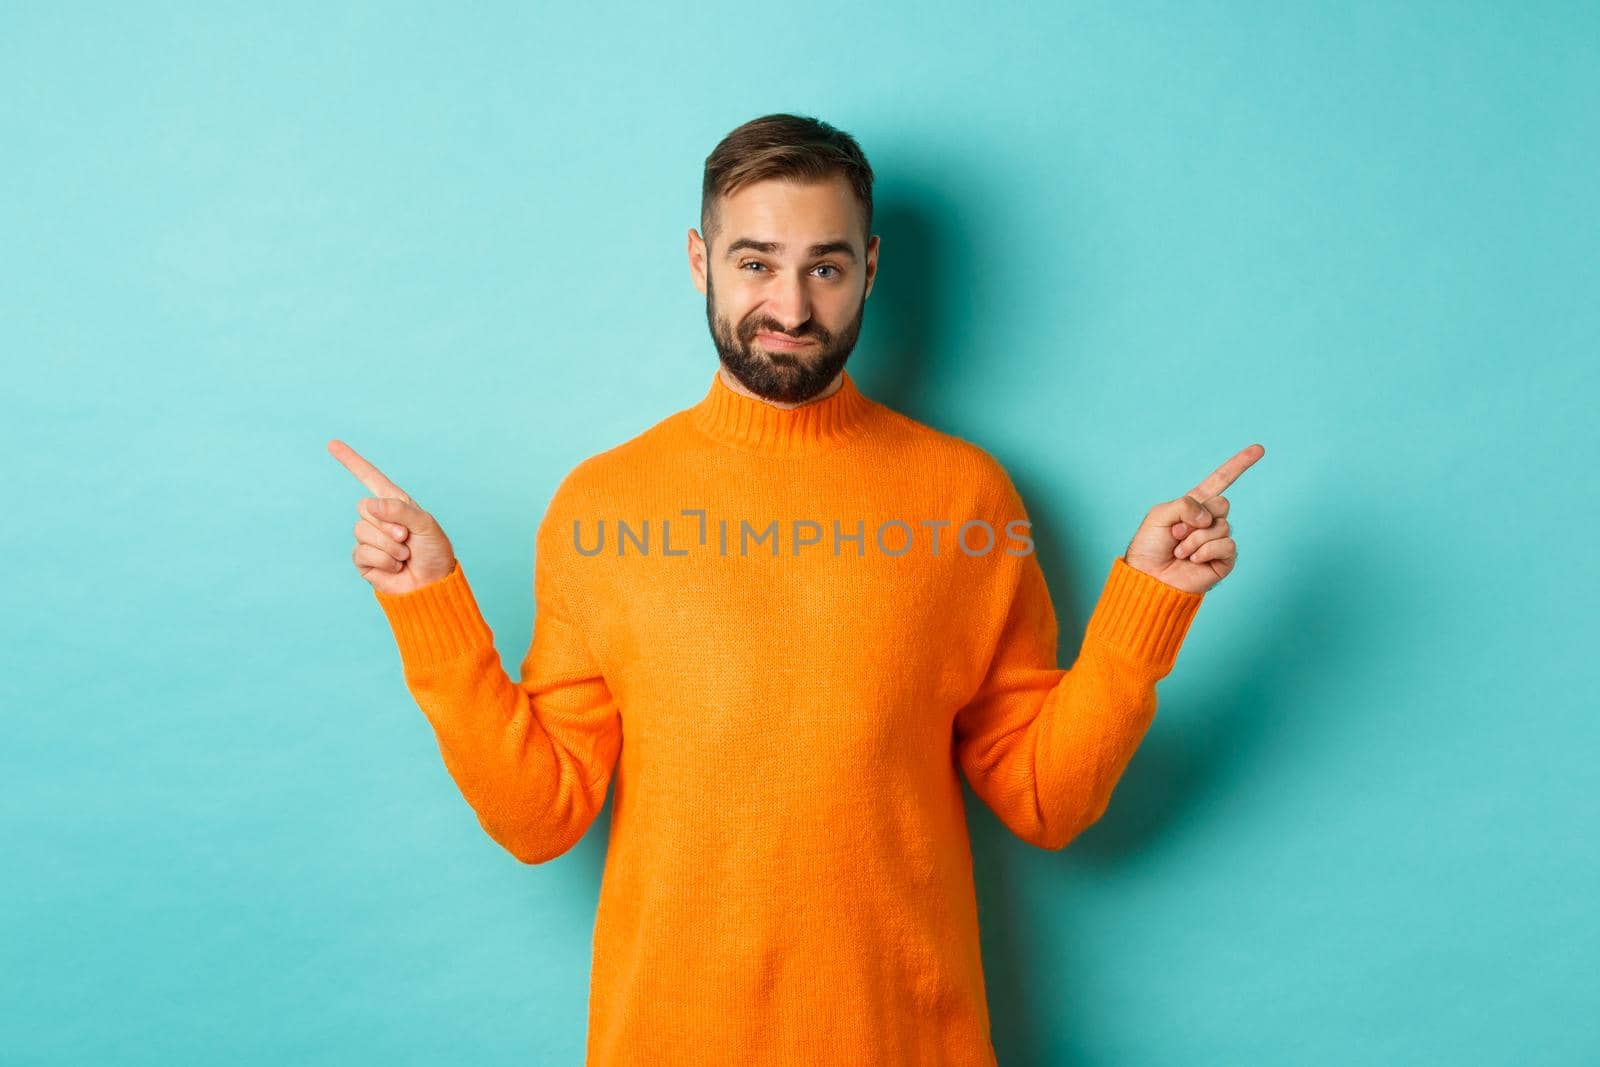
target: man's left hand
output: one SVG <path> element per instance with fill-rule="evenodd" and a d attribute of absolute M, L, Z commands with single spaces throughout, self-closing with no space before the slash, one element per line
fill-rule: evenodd
<path fill-rule="evenodd" d="M 1251 444 L 1229 459 L 1185 495 L 1151 508 L 1122 558 L 1130 565 L 1182 591 L 1204 594 L 1230 573 L 1236 563 L 1237 549 L 1228 520 L 1229 501 L 1221 495 L 1240 475 L 1266 453 L 1262 444 Z"/>

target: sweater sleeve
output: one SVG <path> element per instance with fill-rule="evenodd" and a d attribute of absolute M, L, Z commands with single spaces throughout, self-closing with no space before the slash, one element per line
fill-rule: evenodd
<path fill-rule="evenodd" d="M 536 552 L 536 615 L 531 643 L 516 683 L 507 675 L 459 561 L 447 576 L 404 595 L 375 594 L 394 632 L 408 688 L 434 730 L 446 768 L 490 837 L 524 863 L 542 863 L 565 853 L 581 838 L 602 808 L 622 742 L 618 707 L 580 631 L 544 573 L 542 545 Z"/>
<path fill-rule="evenodd" d="M 1157 703 L 1155 684 L 1168 674 L 1203 596 L 1174 588 L 1115 557 L 1090 620 L 1077 658 L 1069 670 L 1057 668 L 1057 619 L 1037 557 L 1031 553 L 1017 557 L 1006 572 L 1007 610 L 987 671 L 975 695 L 958 711 L 954 723 L 956 759 L 972 788 L 1018 838 L 1041 848 L 1058 850 L 1102 816 L 1118 781 L 1153 718 Z"/>

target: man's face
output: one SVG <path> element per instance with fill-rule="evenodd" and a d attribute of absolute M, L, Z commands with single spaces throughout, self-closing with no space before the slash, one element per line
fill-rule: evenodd
<path fill-rule="evenodd" d="M 710 248 L 693 228 L 689 232 L 689 255 L 696 286 L 706 297 L 707 321 L 723 367 L 753 394 L 790 404 L 810 399 L 826 388 L 843 368 L 856 343 L 876 269 L 878 237 L 863 244 L 862 210 L 844 178 L 812 183 L 772 180 L 748 184 L 720 202 L 720 227 Z"/>

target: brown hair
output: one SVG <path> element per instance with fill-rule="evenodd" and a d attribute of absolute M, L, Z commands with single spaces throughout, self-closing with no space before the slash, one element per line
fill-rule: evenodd
<path fill-rule="evenodd" d="M 871 236 L 873 171 L 853 136 L 815 118 L 777 112 L 751 120 L 729 132 L 706 159 L 702 186 L 701 233 L 709 247 L 720 225 L 718 200 L 751 183 L 772 178 L 808 182 L 844 176 L 863 209 L 866 240 Z"/>

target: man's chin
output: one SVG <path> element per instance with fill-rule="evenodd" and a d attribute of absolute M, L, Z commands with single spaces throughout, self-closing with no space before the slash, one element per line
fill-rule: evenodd
<path fill-rule="evenodd" d="M 759 374 L 764 374 L 785 383 L 793 383 L 804 377 L 808 368 L 816 362 L 815 357 L 789 352 L 776 352 L 754 345 L 746 351 L 746 363 Z"/>
<path fill-rule="evenodd" d="M 799 383 L 808 376 L 809 363 L 787 358 L 762 359 L 762 371 L 785 385 L 793 385 Z"/>
<path fill-rule="evenodd" d="M 785 378 L 764 394 L 766 399 L 786 403 L 800 403 L 811 400 L 823 391 L 829 383 L 828 381 L 812 382 L 789 378 Z"/>
<path fill-rule="evenodd" d="M 762 361 L 761 374 L 740 374 L 730 368 L 730 372 L 751 392 L 767 400 L 786 403 L 797 403 L 811 398 L 825 388 L 828 382 L 810 382 L 802 367 Z"/>

